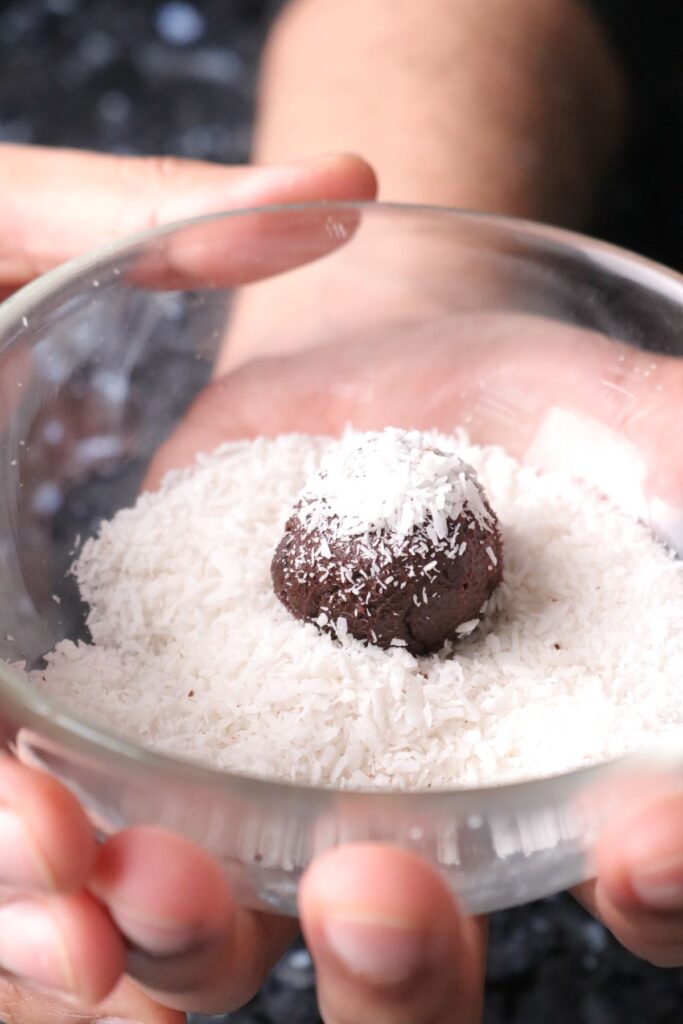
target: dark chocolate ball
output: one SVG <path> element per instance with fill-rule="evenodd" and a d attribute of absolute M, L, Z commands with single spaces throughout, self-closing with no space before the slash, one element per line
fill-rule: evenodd
<path fill-rule="evenodd" d="M 360 483 L 377 484 L 377 465 L 368 464 L 352 449 L 357 465 L 330 484 L 330 461 L 303 495 L 290 516 L 272 562 L 272 580 L 276 595 L 295 617 L 313 622 L 321 629 L 340 637 L 349 635 L 383 648 L 402 647 L 415 655 L 427 655 L 469 634 L 477 626 L 484 607 L 502 578 L 502 546 L 497 520 L 472 470 L 453 455 L 430 448 L 428 464 L 434 477 L 434 489 L 443 499 L 429 504 L 430 473 L 422 472 L 419 492 L 407 482 L 408 494 L 418 494 L 418 515 L 403 514 L 394 495 L 388 507 L 368 499 L 368 520 L 362 521 L 362 487 L 358 498 L 358 515 L 349 516 L 356 499 L 347 500 L 348 491 L 340 498 L 339 483 L 355 488 L 361 466 Z M 389 460 L 393 452 L 381 434 L 381 456 Z M 414 452 L 419 434 L 394 432 L 410 439 Z M 449 484 L 460 491 L 455 497 L 447 492 Z M 402 522 L 408 529 L 395 529 Z"/>

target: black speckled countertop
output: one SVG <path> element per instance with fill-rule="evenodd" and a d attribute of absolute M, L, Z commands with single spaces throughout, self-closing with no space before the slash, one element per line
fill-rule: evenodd
<path fill-rule="evenodd" d="M 117 0 L 0 0 L 0 140 L 94 148 L 116 152 L 167 153 L 231 162 L 247 160 L 256 63 L 265 31 L 280 0 L 129 0 L 124 10 Z M 661 971 L 641 963 L 623 950 L 567 896 L 563 896 L 492 916 L 485 1024 L 671 1024 L 683 1017 L 683 971 Z M 683 210 L 679 189 L 683 176 L 683 6 L 680 0 L 593 0 L 614 37 L 632 79 L 634 99 L 631 139 L 626 157 L 607 190 L 592 232 L 683 270 Z M 251 1006 L 220 1020 L 234 1024 L 314 1024 L 318 1021 L 310 960 L 300 945 L 279 965 Z"/>

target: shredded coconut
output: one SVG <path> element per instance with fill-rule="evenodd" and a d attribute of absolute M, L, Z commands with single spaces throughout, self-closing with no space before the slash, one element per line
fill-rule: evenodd
<path fill-rule="evenodd" d="M 305 536 L 314 538 L 315 550 L 303 543 L 281 561 L 281 574 L 288 587 L 297 586 L 306 591 L 326 582 L 332 572 L 341 579 L 345 591 L 357 598 L 355 616 L 375 602 L 377 593 L 405 587 L 406 581 L 386 571 L 395 559 L 410 565 L 411 579 L 421 564 L 420 575 L 432 582 L 436 577 L 430 575 L 440 564 L 434 554 L 452 560 L 461 558 L 466 545 L 459 540 L 461 529 L 478 527 L 494 537 L 496 522 L 472 467 L 465 463 L 456 451 L 435 448 L 433 434 L 389 428 L 382 431 L 360 434 L 351 430 L 322 454 L 318 471 L 307 480 L 297 499 L 294 511 L 297 526 Z M 417 608 L 429 603 L 428 591 L 423 587 L 421 597 L 414 595 L 412 601 Z M 335 617 L 329 605 L 318 606 L 332 623 Z M 497 560 L 490 545 L 486 549 L 493 567 Z M 343 633 L 336 632 L 342 638 L 349 631 L 345 622 Z M 333 553 L 328 538 L 335 541 Z"/>
<path fill-rule="evenodd" d="M 454 450 L 442 450 L 434 445 L 433 438 L 420 432 L 388 428 L 379 432 L 361 434 L 350 431 L 322 456 L 319 472 L 308 482 L 299 500 L 299 517 L 311 529 L 321 529 L 346 537 L 383 532 L 402 538 L 430 522 L 439 541 L 447 536 L 447 519 L 456 520 L 466 507 L 484 528 L 491 529 L 491 515 L 484 502 L 471 469 Z"/>
<path fill-rule="evenodd" d="M 647 530 L 590 487 L 560 472 L 539 473 L 497 448 L 471 445 L 464 435 L 431 434 L 427 439 L 436 454 L 416 463 L 409 452 L 397 476 L 354 478 L 330 478 L 329 465 L 341 466 L 340 450 L 352 451 L 363 439 L 350 434 L 341 441 L 292 435 L 224 445 L 190 469 L 171 473 L 158 493 L 142 495 L 133 508 L 120 511 L 80 552 L 74 571 L 90 612 L 91 644 L 63 641 L 47 658 L 47 668 L 31 673 L 34 684 L 82 716 L 152 748 L 226 769 L 265 777 L 346 788 L 453 788 L 547 775 L 635 750 L 655 739 L 683 739 L 680 667 L 683 662 L 683 566 Z M 379 516 L 401 528 L 426 516 L 420 483 L 444 467 L 443 509 L 456 497 L 451 484 L 460 458 L 474 468 L 500 521 L 505 555 L 505 575 L 482 622 L 465 623 L 474 633 L 432 657 L 417 659 L 400 647 L 383 650 L 356 642 L 337 621 L 338 641 L 291 617 L 272 592 L 269 565 L 289 511 L 313 471 L 327 466 L 326 493 L 351 529 L 361 531 Z"/>

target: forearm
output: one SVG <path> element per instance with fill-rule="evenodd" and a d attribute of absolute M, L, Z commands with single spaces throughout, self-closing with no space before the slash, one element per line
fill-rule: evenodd
<path fill-rule="evenodd" d="M 254 159 L 271 161 L 341 150 L 359 152 L 376 167 L 383 199 L 463 206 L 572 224 L 585 221 L 601 171 L 614 152 L 623 122 L 623 88 L 612 54 L 592 16 L 575 0 L 292 0 L 273 29 L 264 57 Z"/>
<path fill-rule="evenodd" d="M 292 0 L 274 26 L 264 57 L 253 159 L 271 163 L 325 152 L 354 151 L 370 161 L 378 174 L 381 199 L 487 210 L 569 225 L 585 221 L 603 170 L 615 150 L 623 125 L 623 92 L 619 72 L 597 25 L 577 0 Z M 227 368 L 252 357 L 322 340 L 320 305 L 311 297 L 324 294 L 329 308 L 336 307 L 334 322 L 350 333 L 384 313 L 341 278 L 338 262 L 325 261 L 295 276 L 258 286 L 237 305 L 228 347 L 219 366 Z M 441 260 L 435 272 L 432 240 L 418 235 L 395 258 L 403 262 L 395 278 L 414 282 L 420 295 L 420 280 L 438 275 L 447 282 L 473 270 Z M 410 311 L 413 296 L 403 287 L 399 301 Z"/>

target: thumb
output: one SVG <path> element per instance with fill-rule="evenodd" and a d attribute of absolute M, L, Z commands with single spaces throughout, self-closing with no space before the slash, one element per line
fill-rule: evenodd
<path fill-rule="evenodd" d="M 359 1024 L 414 1024 L 428 1021 L 432 1024 L 475 1024 L 481 1017 L 484 958 L 484 929 L 482 923 L 461 917 L 442 878 L 427 864 L 411 854 L 384 846 L 358 845 L 338 849 L 322 856 L 305 874 L 300 891 L 300 909 L 303 930 L 316 965 L 320 1006 L 327 1024 L 350 1021 Z"/>
<path fill-rule="evenodd" d="M 286 165 L 251 167 L 224 166 L 166 157 L 111 156 L 78 151 L 0 144 L 0 290 L 7 291 L 20 286 L 52 267 L 87 250 L 129 234 L 188 217 L 235 208 L 277 202 L 296 202 L 323 199 L 373 199 L 377 187 L 373 170 L 361 159 L 351 155 L 333 155 Z"/>

